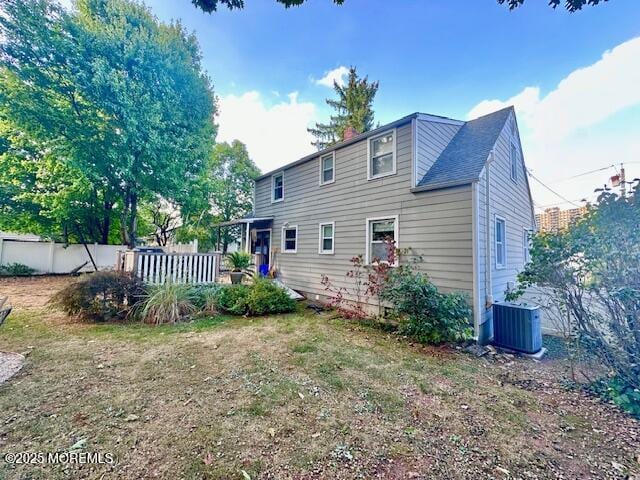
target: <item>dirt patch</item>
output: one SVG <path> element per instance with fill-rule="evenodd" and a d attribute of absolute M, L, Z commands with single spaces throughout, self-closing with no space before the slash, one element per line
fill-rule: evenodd
<path fill-rule="evenodd" d="M 33 308 L 40 308 L 45 307 L 52 294 L 64 288 L 77 279 L 77 277 L 63 276 L 33 276 L 31 277 L 8 277 L 0 278 L 0 297 L 9 296 L 8 304 L 16 308 L 28 309 Z"/>
<path fill-rule="evenodd" d="M 9 352 L 0 352 L 0 384 L 2 384 L 13 376 L 20 371 L 24 364 L 25 358 L 23 355 L 15 353 Z"/>

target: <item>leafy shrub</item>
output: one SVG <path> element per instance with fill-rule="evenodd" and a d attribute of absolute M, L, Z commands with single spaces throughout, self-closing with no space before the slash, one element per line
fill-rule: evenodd
<path fill-rule="evenodd" d="M 0 276 L 29 276 L 36 272 L 34 269 L 26 265 L 19 263 L 11 263 L 0 266 Z"/>
<path fill-rule="evenodd" d="M 630 386 L 618 378 L 598 379 L 587 386 L 587 391 L 599 396 L 605 400 L 611 400 L 623 410 L 636 418 L 640 419 L 640 391 Z"/>
<path fill-rule="evenodd" d="M 250 292 L 247 301 L 247 315 L 262 315 L 272 313 L 285 313 L 295 311 L 296 307 L 296 301 L 289 296 L 286 290 L 267 279 L 260 278 L 256 278 L 250 288 Z"/>
<path fill-rule="evenodd" d="M 218 291 L 216 304 L 219 309 L 237 315 L 259 315 L 291 312 L 296 309 L 296 301 L 290 298 L 286 291 L 268 279 L 256 278 L 251 285 L 225 285 Z"/>
<path fill-rule="evenodd" d="M 86 276 L 56 293 L 52 298 L 51 303 L 60 308 L 68 314 L 83 320 L 100 322 L 126 319 L 134 305 L 145 295 L 145 288 L 140 280 L 130 275 L 119 272 L 97 272 Z"/>
<path fill-rule="evenodd" d="M 434 284 L 429 281 L 426 275 L 414 271 L 410 268 L 405 266 L 390 271 L 384 285 L 379 294 L 381 299 L 391 303 L 400 320 L 400 330 L 422 342 L 435 344 L 452 341 L 460 341 L 469 338 L 473 332 L 470 324 L 471 310 L 464 296 L 458 293 L 445 294 L 438 291 Z"/>
<path fill-rule="evenodd" d="M 217 308 L 218 296 L 222 286 L 218 284 L 206 284 L 204 285 L 196 285 L 192 287 L 192 295 L 194 304 L 198 310 L 204 313 L 213 314 L 217 314 Z"/>
<path fill-rule="evenodd" d="M 219 309 L 232 314 L 243 315 L 247 313 L 247 309 L 248 299 L 250 291 L 250 287 L 246 285 L 224 285 L 218 293 L 217 298 L 216 305 Z"/>
<path fill-rule="evenodd" d="M 167 323 L 172 324 L 182 321 L 187 318 L 197 310 L 195 303 L 196 299 L 194 290 L 192 286 L 168 282 L 161 285 L 155 286 L 151 289 L 148 296 L 144 301 L 140 312 L 141 317 L 144 322 L 158 325 Z"/>

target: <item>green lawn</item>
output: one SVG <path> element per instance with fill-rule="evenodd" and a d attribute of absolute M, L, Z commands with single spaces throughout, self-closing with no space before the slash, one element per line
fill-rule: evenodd
<path fill-rule="evenodd" d="M 637 453 L 638 424 L 612 408 L 560 386 L 553 374 L 561 365 L 515 359 L 513 363 L 481 359 L 449 349 L 422 348 L 392 334 L 311 312 L 256 319 L 218 317 L 175 326 L 109 325 L 77 324 L 44 306 L 18 307 L 0 331 L 0 350 L 29 352 L 24 370 L 0 388 L 0 451 L 61 452 L 86 439 L 85 452 L 112 452 L 117 459 L 114 465 L 0 465 L 0 478 L 167 478 L 308 478 L 558 478 L 619 478 L 638 472 Z"/>

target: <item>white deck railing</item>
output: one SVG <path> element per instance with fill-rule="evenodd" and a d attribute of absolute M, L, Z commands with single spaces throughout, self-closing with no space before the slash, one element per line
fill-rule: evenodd
<path fill-rule="evenodd" d="M 120 252 L 116 265 L 116 269 L 131 272 L 145 283 L 156 284 L 163 284 L 167 282 L 199 284 L 212 283 L 216 281 L 219 264 L 219 255 L 206 253 L 168 253 Z"/>

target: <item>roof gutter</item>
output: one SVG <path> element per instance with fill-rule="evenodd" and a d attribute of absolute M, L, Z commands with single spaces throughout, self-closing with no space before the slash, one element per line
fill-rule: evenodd
<path fill-rule="evenodd" d="M 465 185 L 471 184 L 478 179 L 467 179 L 465 180 L 455 180 L 447 182 L 443 182 L 414 187 L 409 190 L 413 193 L 435 190 Z"/>

